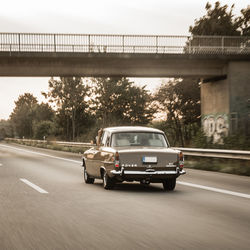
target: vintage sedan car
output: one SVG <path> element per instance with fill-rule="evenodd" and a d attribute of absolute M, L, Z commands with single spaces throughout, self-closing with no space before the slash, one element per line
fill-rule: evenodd
<path fill-rule="evenodd" d="M 84 169 L 84 179 L 86 183 L 93 184 L 95 179 L 103 179 L 103 185 L 105 189 L 112 189 L 117 182 L 130 181 L 138 181 L 142 184 L 158 183 L 162 183 L 164 190 L 174 190 L 176 183 L 176 178 L 185 173 L 183 167 L 184 161 L 184 157 L 181 151 L 170 148 L 168 141 L 163 131 L 154 128 L 131 126 L 125 127 L 111 127 L 99 130 L 97 138 L 97 145 L 84 152 L 82 165 Z"/>

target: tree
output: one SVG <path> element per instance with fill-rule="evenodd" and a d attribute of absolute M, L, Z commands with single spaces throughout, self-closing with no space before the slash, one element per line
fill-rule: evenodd
<path fill-rule="evenodd" d="M 4 128 L 0 128 L 0 140 L 4 139 L 6 136 L 6 132 Z"/>
<path fill-rule="evenodd" d="M 37 122 L 33 124 L 34 136 L 37 139 L 44 139 L 44 135 L 46 138 L 51 135 L 53 134 L 54 127 L 54 123 L 52 121 L 46 120 L 42 120 L 39 122 Z"/>
<path fill-rule="evenodd" d="M 66 130 L 71 131 L 71 137 L 73 141 L 75 140 L 76 132 L 81 123 L 88 120 L 88 102 L 87 100 L 90 93 L 90 88 L 87 84 L 83 82 L 82 78 L 78 77 L 62 77 L 58 80 L 51 78 L 49 81 L 49 89 L 48 93 L 43 93 L 44 96 L 49 99 L 50 102 L 55 102 L 59 116 L 63 119 L 59 121 L 64 128 L 66 125 Z M 71 124 L 68 123 L 70 119 Z"/>
<path fill-rule="evenodd" d="M 33 135 L 32 124 L 35 119 L 35 109 L 37 105 L 37 100 L 33 95 L 29 93 L 25 93 L 24 95 L 20 95 L 17 101 L 15 101 L 15 105 L 16 105 L 13 111 L 10 116 L 11 121 L 13 124 L 16 132 L 18 136 L 23 137 L 27 137 L 31 138 Z"/>
<path fill-rule="evenodd" d="M 245 8 L 247 9 L 242 9 L 241 12 L 242 16 L 238 17 L 236 20 L 236 21 L 241 33 L 241 35 L 246 36 L 250 36 L 250 7 Z"/>
<path fill-rule="evenodd" d="M 16 106 L 13 111 L 10 117 L 11 119 L 12 124 L 13 124 L 17 135 L 21 137 L 25 137 L 32 138 L 34 135 L 34 127 L 35 129 L 37 123 L 41 121 L 52 121 L 54 117 L 54 113 L 55 113 L 52 109 L 47 103 L 43 103 L 39 104 L 36 99 L 33 95 L 29 93 L 25 93 L 24 95 L 20 95 L 17 101 L 15 102 Z"/>
<path fill-rule="evenodd" d="M 13 127 L 10 121 L 11 120 L 0 120 L 0 139 L 2 139 L 6 137 L 13 137 L 14 135 Z"/>
<path fill-rule="evenodd" d="M 195 20 L 194 26 L 189 26 L 189 31 L 192 35 L 196 35 L 198 36 L 202 35 L 235 36 L 250 36 L 250 7 L 241 10 L 241 16 L 234 17 L 233 12 L 234 6 L 233 4 L 228 11 L 228 5 L 221 6 L 219 1 L 217 1 L 214 6 L 212 9 L 212 5 L 208 2 L 205 7 L 207 14 L 200 18 Z"/>
<path fill-rule="evenodd" d="M 188 141 L 192 138 L 192 133 L 194 133 L 198 130 L 200 121 L 200 95 L 199 84 L 197 80 L 191 79 L 175 79 L 168 82 L 163 82 L 155 95 L 155 99 L 158 103 L 158 107 L 161 112 L 167 113 L 167 119 L 163 127 L 167 127 L 167 134 L 169 134 L 175 144 L 176 142 L 182 146 Z"/>
<path fill-rule="evenodd" d="M 97 78 L 93 79 L 94 84 L 92 96 L 93 96 L 92 100 L 93 108 L 95 112 L 97 117 L 102 121 L 102 126 L 118 125 L 123 124 L 147 124 L 152 118 L 154 111 L 149 105 L 152 99 L 145 88 L 146 87 L 141 88 L 133 85 L 133 82 L 130 82 L 127 78 L 123 77 L 122 78 L 116 77 L 111 77 L 109 78 Z"/>
<path fill-rule="evenodd" d="M 189 31 L 192 35 L 208 35 L 229 36 L 237 36 L 241 34 L 241 32 L 237 29 L 239 28 L 238 24 L 235 20 L 234 18 L 233 11 L 234 5 L 231 6 L 230 10 L 228 10 L 228 5 L 221 6 L 219 1 L 218 0 L 215 4 L 214 8 L 212 8 L 212 5 L 208 2 L 205 7 L 207 14 L 200 18 L 195 20 L 195 22 L 194 26 L 190 26 Z"/>
<path fill-rule="evenodd" d="M 222 47 L 222 40 L 223 42 L 223 47 L 238 47 L 238 40 L 230 38 L 221 40 L 222 39 L 217 39 L 213 36 L 240 36 L 241 34 L 239 25 L 240 21 L 237 21 L 233 14 L 234 5 L 233 4 L 228 11 L 228 5 L 221 6 L 219 1 L 217 1 L 213 9 L 212 5 L 208 2 L 205 7 L 207 14 L 200 18 L 195 20 L 194 26 L 189 26 L 189 32 L 194 36 L 187 42 L 187 46 L 184 51 L 188 51 L 191 49 L 193 53 L 200 52 L 205 52 L 209 53 L 213 46 L 217 52 L 221 48 L 223 52 L 224 51 Z M 196 36 L 212 36 L 211 38 L 207 37 L 204 39 Z M 192 44 L 191 48 L 187 48 L 189 44 Z"/>
<path fill-rule="evenodd" d="M 48 103 L 42 103 L 36 105 L 34 110 L 35 116 L 34 120 L 33 121 L 33 134 L 34 138 L 39 139 L 43 139 L 44 136 L 47 137 L 53 134 L 54 134 L 55 128 L 54 130 L 55 111 L 50 107 Z"/>
<path fill-rule="evenodd" d="M 41 104 L 37 104 L 35 108 L 35 120 L 39 122 L 42 121 L 51 121 L 53 120 L 55 115 L 55 111 L 50 107 L 48 103 L 44 103 L 42 102 Z"/>

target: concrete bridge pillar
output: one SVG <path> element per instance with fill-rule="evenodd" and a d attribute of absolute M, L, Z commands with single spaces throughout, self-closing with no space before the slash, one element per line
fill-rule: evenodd
<path fill-rule="evenodd" d="M 230 135 L 237 134 L 245 136 L 250 135 L 250 62 L 242 61 L 230 61 L 226 68 L 227 75 L 225 77 L 203 80 L 201 86 L 201 103 L 202 125 L 205 133 L 208 137 L 212 137 L 214 143 L 223 143 L 223 137 Z"/>

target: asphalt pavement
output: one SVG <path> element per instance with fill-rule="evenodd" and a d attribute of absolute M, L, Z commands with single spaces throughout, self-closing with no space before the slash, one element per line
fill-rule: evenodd
<path fill-rule="evenodd" d="M 35 148 L 13 144 L 0 143 L 0 249 L 15 249 L 22 250 L 37 249 L 111 249 L 250 249 L 250 178 L 242 176 L 188 169 L 186 175 L 179 177 L 175 192 L 164 192 L 161 184 L 152 184 L 146 187 L 136 183 L 128 183 L 118 184 L 114 190 L 103 190 L 102 180 L 96 180 L 94 184 L 84 184 L 81 165 L 81 156 L 76 154 Z"/>

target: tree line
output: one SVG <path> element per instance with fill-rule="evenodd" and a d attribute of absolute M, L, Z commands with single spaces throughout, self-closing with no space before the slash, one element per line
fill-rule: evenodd
<path fill-rule="evenodd" d="M 150 93 L 145 87 L 138 87 L 126 77 L 112 77 L 92 78 L 70 77 L 62 77 L 59 79 L 50 78 L 49 83 L 48 91 L 43 94 L 47 100 L 47 103 L 38 103 L 37 99 L 32 94 L 28 93 L 21 95 L 15 103 L 15 107 L 8 121 L 0 121 L 0 137 L 11 137 L 15 136 L 29 138 L 43 139 L 45 137 L 56 138 L 66 140 L 74 140 L 85 141 L 94 138 L 98 129 L 102 127 L 121 125 L 147 125 L 156 127 L 165 131 L 172 145 L 186 146 L 191 144 L 197 136 L 201 134 L 200 113 L 200 79 L 189 79 L 191 78 L 165 80 L 155 93 Z M 189 28 L 190 33 L 194 35 L 213 35 L 250 36 L 250 8 L 243 9 L 240 16 L 234 17 L 233 12 L 234 5 L 230 7 L 216 2 L 213 7 L 209 2 L 205 6 L 206 14 L 198 19 L 195 20 L 194 25 Z M 160 120 L 154 119 L 158 114 L 162 115 L 165 114 L 165 118 Z"/>
<path fill-rule="evenodd" d="M 146 88 L 137 86 L 127 78 L 123 77 L 88 78 L 72 77 L 62 77 L 59 79 L 50 78 L 48 91 L 43 93 L 48 102 L 46 103 L 38 103 L 37 98 L 30 93 L 20 95 L 10 116 L 9 122 L 13 129 L 9 133 L 13 136 L 28 138 L 43 139 L 44 137 L 57 138 L 65 140 L 89 140 L 94 138 L 98 129 L 102 127 L 122 125 L 141 125 L 162 126 L 167 124 L 175 142 L 188 138 L 193 131 L 199 127 L 200 106 L 198 82 L 178 79 L 163 83 L 155 94 L 150 93 Z M 158 122 L 153 121 L 156 113 L 163 113 L 167 113 L 167 121 L 163 121 Z M 186 134 L 182 134 L 184 124 Z M 175 129 L 178 128 L 177 136 L 175 136 Z M 190 126 L 191 123 L 197 125 Z"/>

